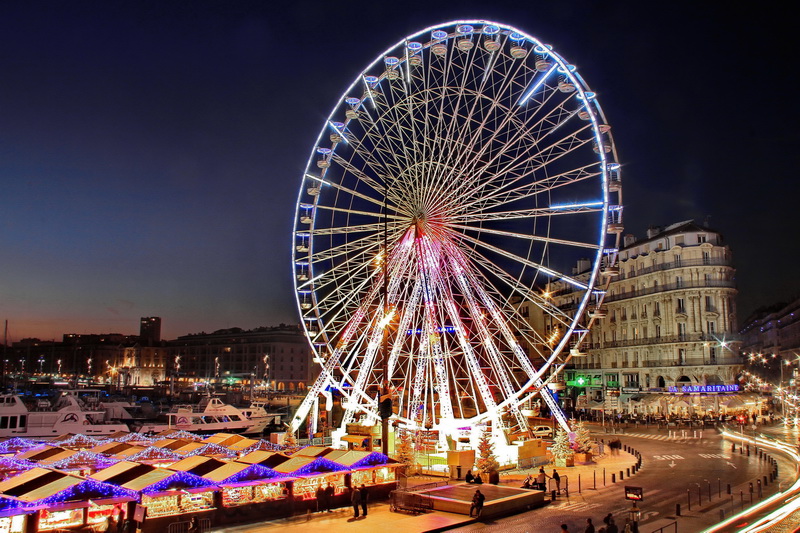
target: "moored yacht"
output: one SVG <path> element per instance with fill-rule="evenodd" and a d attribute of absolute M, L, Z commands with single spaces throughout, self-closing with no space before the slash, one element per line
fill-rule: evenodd
<path fill-rule="evenodd" d="M 12 394 L 0 395 L 0 437 L 21 437 L 32 438 L 53 437 L 70 433 L 94 436 L 105 436 L 120 432 L 130 432 L 128 427 L 125 423 L 106 422 L 105 411 L 92 405 L 88 405 L 76 395 L 66 391 L 59 396 L 54 405 L 46 398 L 36 398 L 31 405 L 26 404 L 20 396 Z"/>
<path fill-rule="evenodd" d="M 218 397 L 205 397 L 196 405 L 175 405 L 166 415 L 166 419 L 152 423 L 144 423 L 137 427 L 137 431 L 143 433 L 158 433 L 163 431 L 176 429 L 203 434 L 209 434 L 221 432 L 247 434 L 260 434 L 269 422 L 269 418 L 257 416 L 251 419 L 239 409 L 231 405 L 223 403 Z"/>

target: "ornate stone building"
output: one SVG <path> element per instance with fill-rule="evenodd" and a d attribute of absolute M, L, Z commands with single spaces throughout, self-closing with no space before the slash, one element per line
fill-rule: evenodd
<path fill-rule="evenodd" d="M 626 236 L 618 257 L 619 274 L 611 282 L 602 308 L 592 311 L 596 317 L 586 343 L 581 347 L 586 357 L 573 357 L 565 372 L 569 395 L 578 409 L 599 408 L 608 411 L 630 411 L 629 400 L 642 401 L 644 392 L 667 392 L 672 387 L 734 384 L 743 367 L 738 347 L 734 271 L 730 250 L 719 233 L 688 220 L 663 228 L 650 228 L 645 239 L 638 241 L 631 235 Z M 578 300 L 568 291 L 554 287 L 553 296 L 563 310 Z"/>

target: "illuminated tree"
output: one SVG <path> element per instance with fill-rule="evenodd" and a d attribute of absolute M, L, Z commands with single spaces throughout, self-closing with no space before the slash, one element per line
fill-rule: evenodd
<path fill-rule="evenodd" d="M 396 459 L 402 464 L 406 466 L 411 466 L 415 461 L 415 453 L 414 455 L 411 434 L 407 431 L 401 431 L 399 434 L 399 440 L 396 453 Z"/>
<path fill-rule="evenodd" d="M 579 453 L 587 453 L 591 452 L 592 444 L 589 430 L 584 425 L 583 421 L 574 422 L 573 420 L 572 428 L 576 435 L 573 446 L 574 450 Z"/>
<path fill-rule="evenodd" d="M 557 466 L 568 466 L 568 462 L 572 459 L 574 452 L 570 445 L 569 436 L 561 427 L 557 431 L 551 451 Z"/>
<path fill-rule="evenodd" d="M 481 435 L 478 447 L 479 456 L 476 465 L 479 470 L 485 472 L 493 472 L 499 470 L 499 464 L 494 453 L 494 447 L 490 440 L 491 434 L 487 429 Z"/>

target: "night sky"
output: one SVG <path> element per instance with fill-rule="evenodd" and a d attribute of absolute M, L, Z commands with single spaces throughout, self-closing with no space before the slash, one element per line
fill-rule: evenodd
<path fill-rule="evenodd" d="M 164 338 L 236 326 L 244 328 L 299 322 L 292 291 L 291 234 L 298 187 L 316 137 L 340 94 L 375 57 L 405 36 L 432 25 L 458 19 L 486 19 L 512 25 L 550 44 L 577 68 L 598 97 L 612 128 L 623 172 L 626 231 L 641 236 L 649 225 L 664 225 L 692 218 L 722 232 L 733 252 L 738 273 L 740 322 L 755 308 L 800 294 L 800 254 L 795 233 L 798 172 L 797 33 L 792 16 L 773 3 L 669 2 L 486 1 L 432 2 L 288 2 L 276 9 L 274 1 L 14 2 L 0 3 L 0 320 L 9 321 L 9 341 L 31 336 L 59 340 L 63 333 L 137 333 L 139 316 L 162 316 Z"/>

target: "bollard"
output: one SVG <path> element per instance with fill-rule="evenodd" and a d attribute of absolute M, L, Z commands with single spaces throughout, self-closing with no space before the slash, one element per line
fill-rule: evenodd
<path fill-rule="evenodd" d="M 731 448 L 731 452 L 735 452 L 736 450 L 736 448 L 735 443 L 732 443 Z"/>
<path fill-rule="evenodd" d="M 675 512 L 676 516 L 681 516 L 681 508 L 679 503 L 676 503 L 676 510 Z"/>
<path fill-rule="evenodd" d="M 718 497 L 721 497 L 721 480 L 722 479 L 718 478 Z"/>
<path fill-rule="evenodd" d="M 768 480 L 766 475 L 764 476 L 763 477 L 763 486 L 767 486 L 768 484 Z"/>
<path fill-rule="evenodd" d="M 687 507 L 690 512 L 691 510 L 691 493 L 690 489 L 687 489 Z"/>
<path fill-rule="evenodd" d="M 619 477 L 620 481 L 624 480 L 623 470 L 619 472 Z"/>
<path fill-rule="evenodd" d="M 595 490 L 597 489 L 596 480 L 596 472 L 597 471 L 593 470 L 593 489 Z"/>
<path fill-rule="evenodd" d="M 581 491 L 581 478 L 579 473 L 578 475 L 578 492 L 580 495 Z"/>
<path fill-rule="evenodd" d="M 612 473 L 611 476 L 611 482 L 612 484 L 615 483 L 615 474 Z"/>
<path fill-rule="evenodd" d="M 603 486 L 607 485 L 606 484 L 606 470 L 604 467 L 603 472 Z"/>
<path fill-rule="evenodd" d="M 630 477 L 631 473 L 630 475 L 630 468 L 626 468 L 626 476 L 629 477 Z"/>
<path fill-rule="evenodd" d="M 750 455 L 750 446 L 751 445 L 747 444 L 747 451 L 746 453 L 749 458 Z"/>
<path fill-rule="evenodd" d="M 731 484 L 729 482 L 727 485 L 727 494 L 730 495 L 732 494 Z"/>
<path fill-rule="evenodd" d="M 720 521 L 723 521 L 725 518 L 725 513 L 724 509 L 720 509 Z"/>
<path fill-rule="evenodd" d="M 556 490 L 552 490 L 551 493 L 551 501 L 555 501 L 557 495 Z"/>
<path fill-rule="evenodd" d="M 761 498 L 762 496 L 762 486 L 761 481 L 759 478 L 757 481 L 757 488 L 758 498 Z"/>

